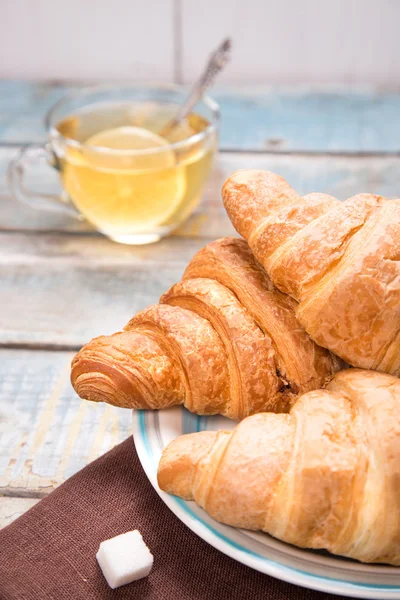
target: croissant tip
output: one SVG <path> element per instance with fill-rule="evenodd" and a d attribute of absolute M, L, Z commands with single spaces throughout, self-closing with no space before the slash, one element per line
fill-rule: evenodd
<path fill-rule="evenodd" d="M 231 174 L 225 181 L 222 187 L 222 191 L 223 195 L 226 189 L 233 184 L 238 184 L 236 183 L 242 184 L 247 183 L 250 177 L 259 171 L 248 169 L 239 169 Z"/>
<path fill-rule="evenodd" d="M 188 500 L 193 500 L 192 485 L 195 465 L 210 451 L 217 437 L 220 432 L 210 431 L 202 431 L 202 432 L 183 435 L 171 442 L 164 450 L 158 466 L 157 478 L 160 489 Z"/>

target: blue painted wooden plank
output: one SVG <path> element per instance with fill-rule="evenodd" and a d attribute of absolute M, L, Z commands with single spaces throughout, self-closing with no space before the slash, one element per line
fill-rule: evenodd
<path fill-rule="evenodd" d="M 131 435 L 131 411 L 102 404 L 84 402 L 77 397 L 69 382 L 70 364 L 73 353 L 0 349 L 0 493 L 45 495 L 85 465 Z"/>
<path fill-rule="evenodd" d="M 335 156 L 319 155 L 313 156 L 283 155 L 268 153 L 226 153 L 218 154 L 214 168 L 206 186 L 201 203 L 190 218 L 180 226 L 176 234 L 183 237 L 200 237 L 215 238 L 232 234 L 233 228 L 223 208 L 220 191 L 225 179 L 235 170 L 247 168 L 270 170 L 279 173 L 301 194 L 313 191 L 326 192 L 343 199 L 360 192 L 369 192 L 391 197 L 400 197 L 400 156 Z M 91 232 L 91 226 L 58 212 L 41 211 L 20 203 L 12 197 L 6 179 L 7 165 L 17 149 L 8 147 L 0 148 L 0 230 L 52 230 L 76 232 Z M 27 187 L 39 191 L 57 194 L 60 188 L 55 172 L 45 165 L 31 171 L 26 180 Z"/>
<path fill-rule="evenodd" d="M 44 116 L 52 105 L 65 93 L 67 88 L 63 85 L 59 86 L 46 82 L 37 83 L 26 81 L 18 81 L 0 80 L 0 143 L 27 143 L 45 140 Z"/>
<path fill-rule="evenodd" d="M 220 146 L 222 150 L 293 152 L 400 152 L 400 93 L 369 90 L 352 91 L 344 88 L 337 90 L 275 89 L 230 90 L 218 87 L 213 94 L 221 106 L 222 120 Z M 67 85 L 3 80 L 0 84 L 0 143 L 21 143 L 42 141 L 45 136 L 43 118 L 49 107 L 69 89 Z"/>
<path fill-rule="evenodd" d="M 223 93 L 217 94 L 223 116 L 221 136 L 222 148 L 245 151 L 260 150 L 299 152 L 369 152 L 373 153 L 386 152 L 396 152 L 400 150 L 400 94 L 393 93 L 339 92 L 297 92 L 292 91 L 250 95 Z"/>
<path fill-rule="evenodd" d="M 78 347 L 92 337 L 102 333 L 108 334 L 121 328 L 134 313 L 155 302 L 166 289 L 180 279 L 187 264 L 196 251 L 206 244 L 208 236 L 214 238 L 235 234 L 220 199 L 220 190 L 223 179 L 238 167 L 269 169 L 283 175 L 300 194 L 316 191 L 324 191 L 343 199 L 358 192 L 376 192 L 392 197 L 400 195 L 399 175 L 400 169 L 400 157 L 301 157 L 230 153 L 221 156 L 217 171 L 198 214 L 197 223 L 188 221 L 177 235 L 165 239 L 157 244 L 140 247 L 119 245 L 98 236 L 48 233 L 32 235 L 28 231 L 32 224 L 31 218 L 19 214 L 19 229 L 27 229 L 26 233 L 0 233 L 0 294 L 2 309 L 0 313 L 0 344 L 45 344 L 54 347 Z M 7 201 L 0 197 L 0 226 L 12 224 L 17 206 L 10 203 L 7 211 Z M 42 220 L 41 228 L 46 230 L 46 221 Z"/>

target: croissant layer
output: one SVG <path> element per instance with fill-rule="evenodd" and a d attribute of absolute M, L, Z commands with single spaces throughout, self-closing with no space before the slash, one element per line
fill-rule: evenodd
<path fill-rule="evenodd" d="M 194 500 L 215 519 L 233 526 L 264 531 L 286 542 L 305 548 L 321 549 L 366 562 L 378 562 L 400 565 L 400 380 L 390 375 L 371 371 L 350 369 L 336 374 L 325 390 L 314 390 L 301 396 L 288 414 L 261 413 L 244 419 L 233 431 L 205 432 L 183 436 L 172 442 L 164 451 L 159 465 L 158 480 L 161 489 L 189 500 Z"/>
<path fill-rule="evenodd" d="M 210 244 L 198 252 L 190 263 L 182 280 L 161 297 L 160 304 L 152 306 L 134 316 L 121 333 L 93 339 L 73 359 L 71 376 L 72 384 L 79 395 L 87 400 L 102 401 L 125 407 L 158 409 L 181 403 L 197 414 L 222 414 L 236 420 L 261 411 L 287 412 L 299 393 L 320 387 L 343 365 L 339 359 L 313 342 L 295 317 L 296 301 L 276 290 L 261 266 L 257 264 L 244 240 L 224 238 Z"/>
<path fill-rule="evenodd" d="M 269 172 L 257 171 L 238 171 L 224 183 L 223 192 L 224 205 L 237 231 L 246 238 L 255 257 L 263 266 L 276 286 L 298 302 L 296 316 L 314 341 L 338 355 L 353 366 L 379 370 L 398 375 L 400 369 L 400 200 L 390 200 L 370 194 L 359 194 L 343 202 L 324 194 L 311 194 L 300 198 L 281 176 Z"/>

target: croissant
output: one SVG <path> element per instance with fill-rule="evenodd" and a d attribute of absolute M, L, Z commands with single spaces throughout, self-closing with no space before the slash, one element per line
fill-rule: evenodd
<path fill-rule="evenodd" d="M 390 200 L 371 194 L 359 194 L 343 202 L 325 194 L 310 194 L 300 198 L 284 179 L 274 173 L 252 170 L 243 170 L 234 174 L 225 182 L 222 193 L 225 206 L 235 228 L 248 242 L 255 257 L 263 266 L 276 286 L 299 302 L 295 315 L 314 341 L 338 355 L 353 366 L 383 371 L 396 375 L 400 374 L 400 200 Z"/>
<path fill-rule="evenodd" d="M 262 413 L 245 419 L 232 431 L 207 431 L 178 437 L 164 450 L 158 469 L 158 485 L 165 491 L 196 502 L 218 521 L 237 527 L 264 531 L 283 541 L 305 548 L 322 549 L 365 562 L 379 562 L 400 565 L 400 380 L 390 375 L 371 371 L 349 369 L 336 374 L 324 390 L 311 391 L 300 397 L 289 414 Z"/>
<path fill-rule="evenodd" d="M 262 268 L 258 266 L 244 240 L 224 238 L 208 245 L 197 253 L 187 268 L 182 281 L 171 288 L 161 299 L 159 305 L 152 306 L 134 316 L 124 330 L 111 336 L 94 338 L 76 355 L 72 363 L 71 380 L 78 395 L 88 400 L 103 401 L 119 406 L 134 408 L 160 409 L 176 404 L 183 404 L 190 410 L 199 414 L 222 414 L 237 420 L 262 410 L 287 411 L 299 393 L 320 387 L 335 372 L 343 366 L 341 360 L 312 342 L 295 317 L 295 302 L 274 288 Z"/>

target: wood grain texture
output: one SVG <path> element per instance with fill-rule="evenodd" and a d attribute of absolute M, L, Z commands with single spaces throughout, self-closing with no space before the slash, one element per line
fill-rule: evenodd
<path fill-rule="evenodd" d="M 219 190 L 226 176 L 239 167 L 272 169 L 285 177 L 298 192 L 324 191 L 343 199 L 363 190 L 393 197 L 399 192 L 398 177 L 400 170 L 400 158 L 359 158 L 299 157 L 267 155 L 222 154 L 201 207 L 193 219 L 182 227 L 179 235 L 167 238 L 158 244 L 141 247 L 130 247 L 118 245 L 100 236 L 46 233 L 0 233 L 0 276 L 2 283 L 0 293 L 0 344 L 37 344 L 55 347 L 78 347 L 94 336 L 103 333 L 108 334 L 119 329 L 139 310 L 156 302 L 161 294 L 180 278 L 186 265 L 196 251 L 211 239 L 235 233 L 222 206 Z M 16 213 L 14 201 L 1 204 L 0 216 L 2 229 L 15 226 L 14 218 L 19 219 L 18 226 L 22 229 L 32 227 L 32 220 L 23 218 L 22 211 Z"/>
<path fill-rule="evenodd" d="M 184 81 L 192 81 L 196 73 L 200 72 L 205 55 L 226 36 L 230 35 L 233 40 L 232 60 L 221 75 L 221 81 L 242 83 L 267 82 L 281 83 L 290 82 L 361 83 L 386 84 L 397 79 L 400 73 L 400 58 L 395 51 L 398 35 L 396 24 L 400 17 L 400 5 L 390 0 L 338 0 L 332 2 L 321 2 L 317 0 L 303 0 L 299 3 L 288 0 L 273 1 L 269 0 L 213 0 L 183 0 L 182 5 L 183 67 Z"/>
<path fill-rule="evenodd" d="M 10 524 L 20 516 L 36 504 L 40 500 L 35 498 L 14 497 L 0 496 L 0 529 Z"/>
<path fill-rule="evenodd" d="M 365 191 L 382 194 L 389 197 L 396 197 L 400 195 L 399 173 L 400 165 L 400 157 L 307 156 L 278 155 L 270 153 L 229 153 L 223 152 L 218 155 L 211 177 L 207 183 L 201 203 L 191 218 L 177 230 L 176 235 L 184 237 L 205 237 L 213 239 L 226 235 L 231 235 L 234 231 L 222 206 L 220 190 L 225 179 L 234 171 L 241 168 L 255 168 L 271 170 L 278 173 L 288 180 L 293 187 L 301 193 L 316 191 L 330 193 L 343 199 L 361 191 Z M 8 164 L 17 149 L 0 147 L 0 230 L 12 231 L 16 230 L 86 232 L 93 232 L 89 224 L 83 223 L 57 212 L 38 210 L 17 202 L 12 196 L 7 183 L 6 174 Z M 28 187 L 50 193 L 57 193 L 60 188 L 56 172 L 45 166 L 30 174 L 26 181 Z"/>
<path fill-rule="evenodd" d="M 143 80 L 158 79 L 169 82 L 173 76 L 173 0 L 164 0 L 158 3 L 156 8 L 150 3 L 144 3 L 138 0 L 87 0 L 83 3 L 79 0 L 70 0 L 66 3 L 42 0 L 33 3 L 26 0 L 13 0 L 3 12 L 0 22 L 0 55 L 3 59 L 0 65 L 0 76 L 5 77 L 17 76 L 31 78 L 55 77 L 60 78 L 96 78 Z"/>
<path fill-rule="evenodd" d="M 399 3 L 393 0 L 338 0 L 329 3 L 312 0 L 295 3 L 291 0 L 248 0 L 244 2 L 240 0 L 188 0 L 145 3 L 141 0 L 115 0 L 112 4 L 107 0 L 70 0 L 66 2 L 15 0 L 9 4 L 0 21 L 0 55 L 6 59 L 0 62 L 0 76 L 51 77 L 90 77 L 139 79 L 148 78 L 172 79 L 172 69 L 183 61 L 185 80 L 191 82 L 198 74 L 212 48 L 226 35 L 232 35 L 234 42 L 233 60 L 222 76 L 224 81 L 245 83 L 264 82 L 332 81 L 345 83 L 351 81 L 380 84 L 398 80 L 400 63 L 397 47 L 397 25 L 400 14 Z M 172 52 L 177 37 L 181 52 Z M 172 22 L 173 12 L 178 19 Z"/>
<path fill-rule="evenodd" d="M 85 465 L 131 435 L 131 411 L 81 401 L 75 394 L 69 382 L 70 363 L 73 353 L 63 352 L 29 351 L 1 349 L 0 357 L 0 494 L 33 496 L 38 497 L 45 495 Z"/>
<path fill-rule="evenodd" d="M 248 88 L 225 88 L 216 86 L 212 94 L 220 104 L 222 115 L 220 145 L 221 150 L 288 152 L 376 152 L 400 152 L 400 93 L 370 89 L 345 87 L 337 88 L 330 86 L 322 88 L 299 87 L 285 88 L 258 87 Z M 0 144 L 22 144 L 44 141 L 46 135 L 43 123 L 45 113 L 71 86 L 64 84 L 55 85 L 48 82 L 4 81 L 0 82 Z"/>
<path fill-rule="evenodd" d="M 0 278 L 2 282 L 0 296 L 0 344 L 37 344 L 49 346 L 77 348 L 96 335 L 112 333 L 121 329 L 136 312 L 157 301 L 160 295 L 180 279 L 185 267 L 194 253 L 206 242 L 199 238 L 169 238 L 158 245 L 133 248 L 118 245 L 100 237 L 95 238 L 70 235 L 15 235 L 1 234 L 0 239 L 2 250 L 0 261 Z"/>
<path fill-rule="evenodd" d="M 41 344 L 57 347 L 78 347 L 94 336 L 103 333 L 108 334 L 119 329 L 139 310 L 157 301 L 159 296 L 178 280 L 191 257 L 210 239 L 234 233 L 219 198 L 219 189 L 226 176 L 238 167 L 268 168 L 284 176 L 299 192 L 322 191 L 330 193 L 342 199 L 361 191 L 380 193 L 393 198 L 399 190 L 400 158 L 384 159 L 347 159 L 313 158 L 258 155 L 234 155 L 222 156 L 203 206 L 195 218 L 181 229 L 181 236 L 168 237 L 158 244 L 140 247 L 130 247 L 118 245 L 100 236 L 46 233 L 38 234 L 0 233 L 0 277 L 2 283 L 0 293 L 0 344 Z M 31 222 L 20 222 L 20 227 L 30 226 Z M 8 217 L 3 211 L 2 218 Z"/>
<path fill-rule="evenodd" d="M 192 218 L 172 236 L 155 245 L 138 248 L 117 245 L 92 232 L 87 224 L 76 222 L 57 213 L 41 212 L 18 204 L 11 197 L 6 180 L 7 166 L 19 143 L 43 140 L 42 116 L 51 104 L 64 93 L 65 87 L 24 82 L 0 82 L 0 347 L 0 422 L 0 494 L 40 498 L 90 461 L 131 434 L 130 411 L 80 402 L 69 384 L 69 365 L 73 352 L 61 350 L 77 348 L 93 336 L 119 330 L 135 312 L 156 301 L 161 293 L 178 280 L 192 255 L 209 240 L 234 233 L 220 201 L 220 188 L 226 177 L 237 168 L 256 168 L 273 170 L 285 177 L 298 192 L 325 191 L 342 199 L 361 191 L 380 193 L 390 197 L 400 196 L 400 157 L 306 155 L 321 152 L 400 152 L 400 94 L 365 92 L 353 93 L 268 90 L 236 93 L 224 90 L 217 91 L 223 113 L 221 146 L 229 151 L 219 155 L 201 204 Z M 38 190 L 55 191 L 58 185 L 55 174 L 44 168 L 28 175 L 27 184 Z M 30 503 L 0 497 L 0 513 L 10 518 Z M 37 350 L 40 345 L 58 350 Z"/>

